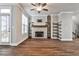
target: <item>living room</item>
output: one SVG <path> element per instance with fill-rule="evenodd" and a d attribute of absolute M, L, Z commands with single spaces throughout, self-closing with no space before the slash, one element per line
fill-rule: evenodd
<path fill-rule="evenodd" d="M 23 55 L 57 55 L 57 54 L 59 55 L 73 55 L 76 53 L 72 51 L 76 51 L 75 50 L 71 51 L 72 49 L 68 50 L 72 52 L 72 53 L 71 53 L 67 51 L 69 53 L 67 54 L 66 54 L 63 52 L 60 54 L 61 51 L 59 51 L 60 49 L 62 47 L 67 46 L 64 48 L 69 48 L 69 45 L 71 49 L 73 44 L 75 46 L 73 46 L 74 48 L 78 41 L 79 29 L 78 31 L 79 22 L 78 17 L 79 19 L 79 3 L 0 3 L 0 43 L 1 47 L 5 50 L 6 49 L 7 51 L 7 48 L 10 49 L 9 52 L 7 52 L 3 53 L 4 51 L 0 50 L 2 51 L 3 54 L 1 55 L 21 55 L 20 53 Z M 57 46 L 56 48 L 58 47 L 59 50 L 56 50 L 57 51 L 59 52 L 55 52 L 56 54 L 52 54 L 55 50 L 53 51 L 51 51 L 53 49 L 50 49 L 55 47 L 56 46 Z M 23 46 L 24 46 L 26 51 L 22 50 L 21 49 L 21 52 L 19 52 L 19 48 L 16 47 L 22 47 L 23 50 Z M 34 47 L 38 47 L 34 50 L 33 51 L 31 49 L 30 51 L 28 50 L 32 48 L 33 50 L 34 48 Z M 49 53 L 48 49 L 50 50 L 50 54 L 45 53 L 47 50 Z M 40 53 L 38 50 L 40 49 L 38 48 L 42 49 L 44 49 L 39 51 L 43 51 Z M 48 48 L 44 52 L 44 50 L 47 46 Z M 27 53 L 21 53 L 24 52 L 28 52 Z M 36 50 L 39 52 L 34 51 Z M 73 43 L 74 41 L 75 43 L 75 44 Z M 60 46 L 59 48 L 58 46 L 60 45 Z M 12 52 L 10 51 L 10 50 L 12 50 Z M 18 52 L 16 52 L 13 51 L 17 51 Z M 11 48 L 14 47 L 16 48 Z M 13 52 L 14 52 L 15 53 L 11 53 Z M 30 46 L 31 48 L 29 48 Z M 78 53 L 77 55 L 79 55 Z M 41 48 L 42 47 L 44 48 Z M 33 52 L 30 52 L 31 51 Z M 34 54 L 35 53 L 37 54 Z"/>

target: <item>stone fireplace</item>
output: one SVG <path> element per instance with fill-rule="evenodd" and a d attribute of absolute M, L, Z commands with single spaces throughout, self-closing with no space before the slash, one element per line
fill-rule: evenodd
<path fill-rule="evenodd" d="M 33 16 L 32 18 L 31 27 L 31 31 L 32 35 L 31 33 L 32 38 L 39 38 L 37 39 L 42 38 L 47 38 L 47 26 L 48 28 L 47 20 L 47 16 L 45 15 L 46 16 L 41 15 L 43 16 Z"/>

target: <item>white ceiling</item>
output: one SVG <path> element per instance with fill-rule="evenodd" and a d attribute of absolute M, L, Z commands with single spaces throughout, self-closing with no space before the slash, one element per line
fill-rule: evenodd
<path fill-rule="evenodd" d="M 31 10 L 34 6 L 31 5 L 31 3 L 21 3 L 25 9 L 28 14 L 33 15 L 46 15 L 53 14 L 57 14 L 63 11 L 70 12 L 79 12 L 79 3 L 47 3 L 47 5 L 48 6 L 44 7 L 48 9 L 48 12 L 44 11 L 43 11 L 40 13 L 39 13 L 36 11 L 31 11 L 30 8 Z M 0 5 L 16 5 L 18 3 L 0 3 Z"/>
<path fill-rule="evenodd" d="M 24 3 L 22 4 L 26 10 L 28 14 L 33 15 L 42 15 L 55 14 L 59 13 L 63 11 L 71 12 L 75 12 L 79 11 L 79 3 L 47 3 L 47 6 L 44 8 L 48 8 L 48 12 L 44 11 L 43 11 L 40 13 L 39 13 L 36 11 L 31 11 L 30 9 L 34 8 L 33 7 L 30 3 Z"/>

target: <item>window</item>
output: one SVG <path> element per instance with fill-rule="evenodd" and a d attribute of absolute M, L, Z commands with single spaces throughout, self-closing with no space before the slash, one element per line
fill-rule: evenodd
<path fill-rule="evenodd" d="M 0 13 L 6 13 L 10 14 L 11 12 L 11 10 L 9 9 L 2 9 L 1 8 Z"/>
<path fill-rule="evenodd" d="M 24 33 L 28 33 L 28 19 L 23 13 L 22 16 L 22 31 L 23 35 Z"/>
<path fill-rule="evenodd" d="M 7 27 L 7 31 L 9 31 L 9 26 L 7 26 L 5 25 L 9 25 L 9 21 L 11 10 L 12 9 L 7 8 L 9 9 L 5 8 L 7 9 L 2 9 L 1 7 L 0 12 L 0 14 L 3 15 L 2 18 L 1 16 L 2 22 L 1 23 L 3 28 L 0 30 L 5 31 L 6 30 L 6 26 Z M 6 16 L 4 16 L 4 15 L 5 15 Z"/>

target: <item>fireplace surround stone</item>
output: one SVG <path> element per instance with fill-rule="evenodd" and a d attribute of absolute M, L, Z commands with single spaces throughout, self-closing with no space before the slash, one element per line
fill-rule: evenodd
<path fill-rule="evenodd" d="M 35 27 L 37 28 L 32 28 L 32 38 L 47 38 L 47 28 L 43 28 Z M 37 32 L 38 35 L 36 35 Z M 41 34 L 42 34 L 42 35 L 41 36 Z"/>

